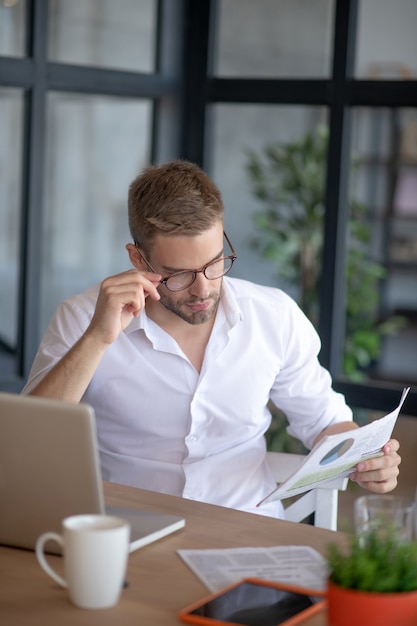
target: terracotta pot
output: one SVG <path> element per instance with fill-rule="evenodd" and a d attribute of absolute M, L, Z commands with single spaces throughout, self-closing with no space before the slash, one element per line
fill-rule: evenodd
<path fill-rule="evenodd" d="M 368 626 L 417 626 L 417 591 L 392 593 L 375 593 L 343 588 L 336 585 L 329 581 L 328 586 L 328 626 L 350 626 L 357 624 Z"/>

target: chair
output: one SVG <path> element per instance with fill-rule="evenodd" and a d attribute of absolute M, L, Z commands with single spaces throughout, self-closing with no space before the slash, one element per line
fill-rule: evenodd
<path fill-rule="evenodd" d="M 327 482 L 321 487 L 313 489 L 300 495 L 285 508 L 285 515 L 287 520 L 296 522 L 300 522 L 304 520 L 314 513 L 314 525 L 318 527 L 325 528 L 331 530 L 337 530 L 338 503 L 338 492 L 346 489 L 348 482 L 348 478 L 336 478 Z M 304 455 L 278 452 L 267 452 L 267 460 L 277 484 L 285 480 L 300 466 L 304 459 Z"/>

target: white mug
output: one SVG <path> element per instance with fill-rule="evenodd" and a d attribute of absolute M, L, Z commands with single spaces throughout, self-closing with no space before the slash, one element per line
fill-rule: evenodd
<path fill-rule="evenodd" d="M 89 609 L 108 608 L 114 606 L 118 601 L 125 578 L 130 543 L 130 524 L 123 519 L 108 515 L 85 514 L 68 517 L 62 521 L 62 534 L 47 532 L 41 535 L 36 542 L 36 555 L 42 568 L 61 586 L 67 588 L 71 600 L 76 606 Z M 63 549 L 65 579 L 58 575 L 45 559 L 44 544 L 50 540 L 56 541 Z"/>

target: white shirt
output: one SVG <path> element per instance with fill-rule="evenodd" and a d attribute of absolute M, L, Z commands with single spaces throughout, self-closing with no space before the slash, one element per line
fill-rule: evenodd
<path fill-rule="evenodd" d="M 95 408 L 100 456 L 103 479 L 197 500 L 274 516 L 282 516 L 282 505 L 276 502 L 257 508 L 256 504 L 276 487 L 265 460 L 265 433 L 272 419 L 266 407 L 269 398 L 287 415 L 290 424 L 288 431 L 310 448 L 320 432 L 330 424 L 353 419 L 342 395 L 332 390 L 329 373 L 317 362 L 320 341 L 314 328 L 293 300 L 280 290 L 232 278 L 224 277 L 220 303 L 200 374 L 195 369 L 173 338 L 147 317 L 144 310 L 107 350 L 82 400 Z M 98 285 L 62 303 L 44 335 L 23 393 L 29 392 L 55 363 L 70 349 L 85 331 L 93 314 L 99 289 Z"/>

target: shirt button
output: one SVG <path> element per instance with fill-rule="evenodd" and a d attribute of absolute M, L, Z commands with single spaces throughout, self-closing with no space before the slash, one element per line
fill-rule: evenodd
<path fill-rule="evenodd" d="M 199 437 L 196 435 L 191 435 L 187 437 L 187 441 L 191 442 L 195 442 L 198 441 Z"/>

